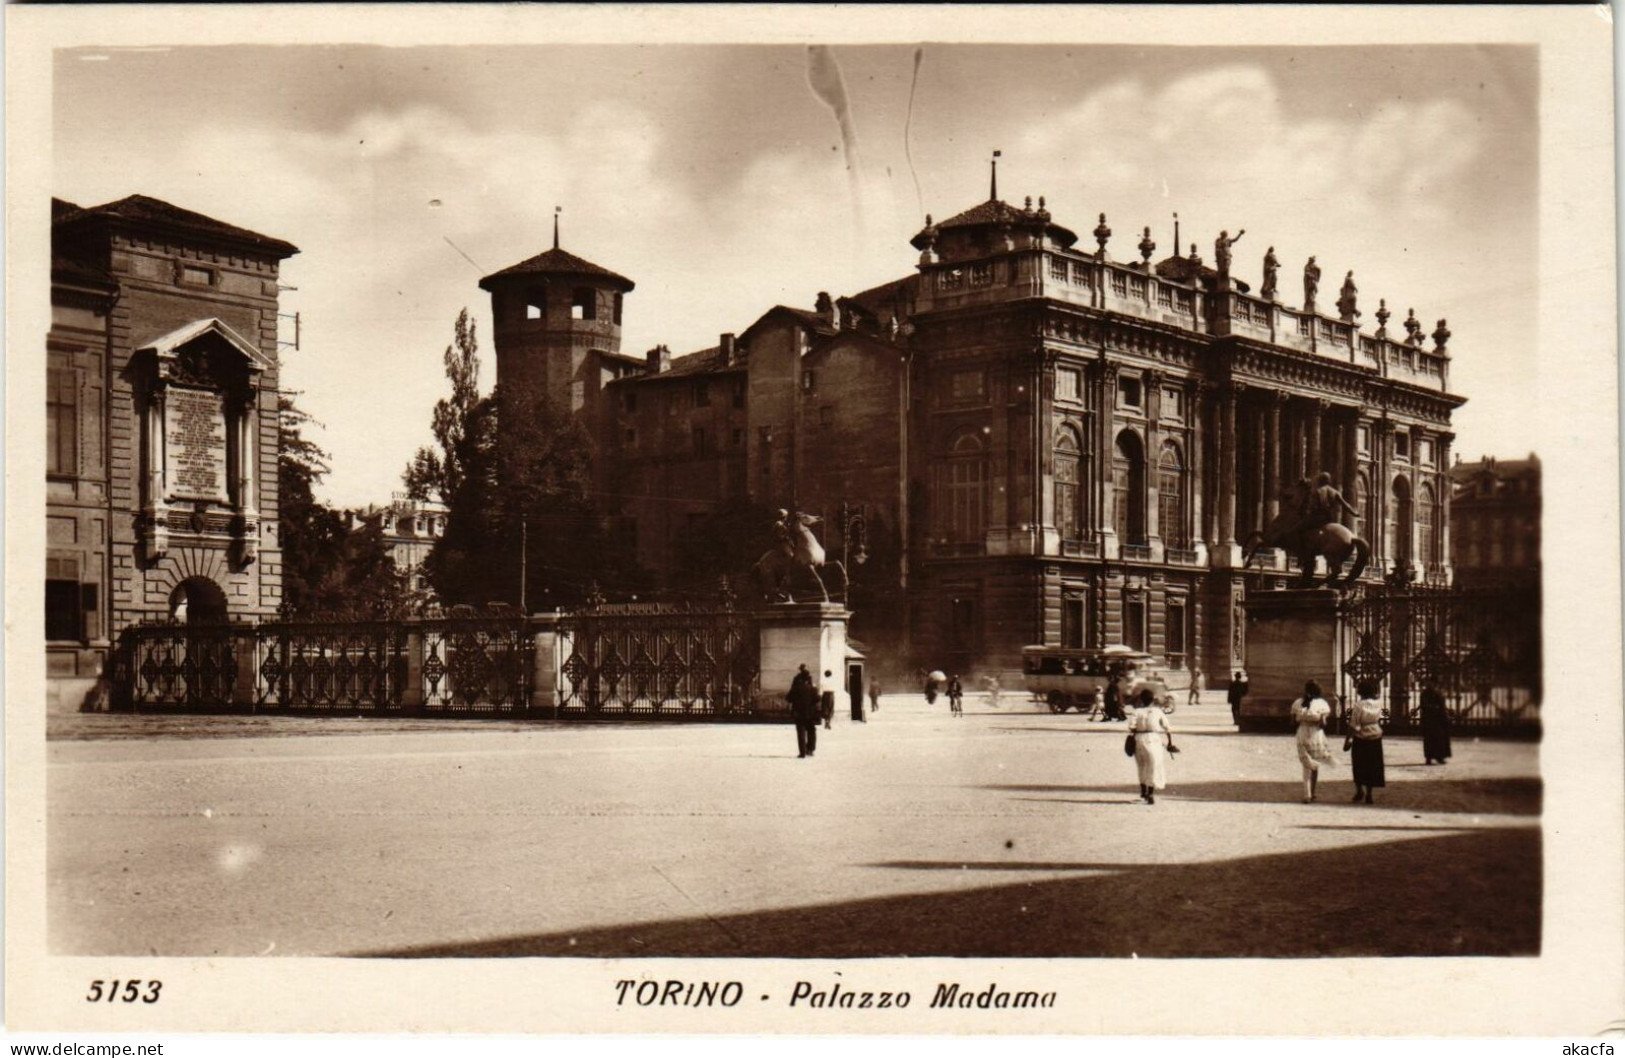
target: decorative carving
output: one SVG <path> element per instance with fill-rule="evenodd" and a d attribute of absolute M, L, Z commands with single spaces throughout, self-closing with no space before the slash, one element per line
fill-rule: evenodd
<path fill-rule="evenodd" d="M 1102 213 L 1099 216 L 1099 223 L 1093 232 L 1098 248 L 1099 257 L 1104 261 L 1107 242 L 1112 235 L 1112 231 L 1106 222 L 1106 214 Z"/>
<path fill-rule="evenodd" d="M 1377 336 L 1382 337 L 1386 337 L 1386 326 L 1388 321 L 1391 317 L 1391 313 L 1386 307 L 1386 303 L 1385 299 L 1379 299 L 1379 308 L 1375 314 L 1378 324 Z"/>
<path fill-rule="evenodd" d="M 1141 240 L 1138 245 L 1144 263 L 1149 265 L 1156 248 L 1156 242 L 1152 239 L 1150 227 L 1146 226 Z"/>
<path fill-rule="evenodd" d="M 1445 351 L 1447 343 L 1451 335 L 1445 319 L 1440 319 L 1432 336 L 1435 343 L 1435 351 L 1442 353 Z"/>
<path fill-rule="evenodd" d="M 1422 336 L 1422 325 L 1416 317 L 1413 307 L 1408 312 L 1407 318 L 1404 322 L 1404 326 L 1407 333 L 1406 344 L 1417 346 L 1422 345 L 1424 340 Z"/>

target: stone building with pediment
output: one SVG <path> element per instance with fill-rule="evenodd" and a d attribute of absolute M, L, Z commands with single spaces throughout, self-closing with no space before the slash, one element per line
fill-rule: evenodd
<path fill-rule="evenodd" d="M 812 309 L 778 306 L 711 348 L 677 358 L 660 346 L 639 361 L 619 353 L 621 298 L 632 282 L 568 254 L 554 276 L 546 254 L 481 281 L 493 293 L 499 374 L 519 368 L 561 380 L 549 390 L 589 422 L 597 440 L 605 510 L 628 526 L 629 552 L 676 584 L 672 542 L 685 524 L 739 498 L 824 515 L 826 547 L 838 558 L 844 547 L 833 516 L 843 503 L 866 511 L 870 542 L 891 540 L 892 552 L 863 578 L 886 577 L 903 600 L 885 628 L 867 627 L 859 604 L 853 633 L 890 654 L 890 672 L 921 665 L 975 672 L 1014 670 L 1024 645 L 1144 648 L 1180 674 L 1200 665 L 1215 683 L 1245 664 L 1241 614 L 1244 593 L 1288 582 L 1289 557 L 1271 550 L 1244 569 L 1245 541 L 1291 505 L 1291 486 L 1324 470 L 1359 514 L 1346 520 L 1372 544 L 1369 578 L 1449 579 L 1450 416 L 1464 399 L 1449 392 L 1449 330 L 1441 319 L 1429 338 L 1413 314 L 1391 333 L 1385 301 L 1365 330 L 1351 273 L 1338 297 L 1319 296 L 1316 264 L 1305 265 L 1305 305 L 1284 304 L 1272 250 L 1260 294 L 1232 273 L 1234 239 L 1215 242 L 1215 269 L 1192 252 L 1159 259 L 1148 228 L 1122 259 L 1103 215 L 1088 247 L 1032 199 L 1017 207 L 997 198 L 991 199 L 917 233 L 914 273 L 851 297 L 820 296 Z M 609 311 L 614 325 L 583 329 L 582 313 Z"/>
<path fill-rule="evenodd" d="M 90 208 L 52 200 L 52 325 L 47 340 L 46 470 L 47 474 L 46 636 L 49 685 L 53 706 L 76 708 L 96 690 L 111 648 L 124 628 L 143 620 L 166 617 L 198 622 L 271 617 L 280 603 L 281 576 L 277 518 L 278 406 L 278 271 L 295 246 L 139 194 Z"/>

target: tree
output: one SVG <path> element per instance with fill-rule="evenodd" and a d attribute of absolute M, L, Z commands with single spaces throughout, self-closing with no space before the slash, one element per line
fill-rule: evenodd
<path fill-rule="evenodd" d="M 290 394 L 279 395 L 279 515 L 282 556 L 283 611 L 292 616 L 353 610 L 374 613 L 400 609 L 406 596 L 405 578 L 397 571 L 383 539 L 377 518 L 353 533 L 343 515 L 314 498 L 314 488 L 329 470 L 329 454 L 304 435 L 304 428 L 314 421 L 296 406 Z"/>
<path fill-rule="evenodd" d="M 478 388 L 480 367 L 476 327 L 465 306 L 454 324 L 454 341 L 444 352 L 445 371 L 452 388 L 451 396 L 436 402 L 432 419 L 432 431 L 437 447 L 420 447 L 402 476 L 409 495 L 419 500 L 435 498 L 449 505 L 461 487 L 472 463 L 480 457 L 481 445 L 487 441 L 480 434 L 482 420 L 489 415 L 489 409 L 483 408 Z"/>

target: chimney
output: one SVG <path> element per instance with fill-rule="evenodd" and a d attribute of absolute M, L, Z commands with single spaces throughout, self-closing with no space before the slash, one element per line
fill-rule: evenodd
<path fill-rule="evenodd" d="M 840 323 L 839 312 L 828 292 L 819 292 L 815 304 L 815 312 L 822 317 L 828 325 L 834 329 L 840 330 Z"/>
<path fill-rule="evenodd" d="M 735 363 L 736 355 L 736 342 L 734 333 L 722 333 L 719 340 L 721 361 L 722 366 L 731 366 Z"/>
<path fill-rule="evenodd" d="M 670 369 L 671 359 L 669 348 L 664 345 L 658 345 L 647 352 L 646 357 L 647 368 L 646 373 L 652 375 L 666 372 Z"/>

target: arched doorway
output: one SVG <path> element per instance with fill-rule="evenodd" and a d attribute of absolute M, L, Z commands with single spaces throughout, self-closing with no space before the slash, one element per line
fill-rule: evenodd
<path fill-rule="evenodd" d="M 201 625 L 224 624 L 229 618 L 227 601 L 224 591 L 217 583 L 207 577 L 191 577 L 180 583 L 172 592 L 169 599 L 169 613 L 174 620 L 192 626 Z"/>

